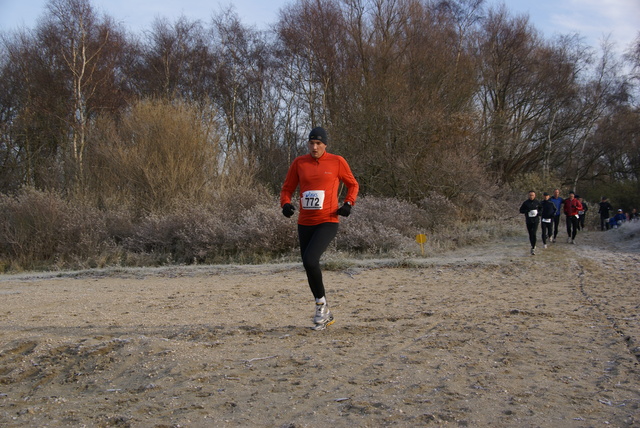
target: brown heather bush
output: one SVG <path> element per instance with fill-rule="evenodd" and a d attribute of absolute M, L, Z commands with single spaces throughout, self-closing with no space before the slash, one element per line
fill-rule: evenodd
<path fill-rule="evenodd" d="M 109 210 L 99 210 L 82 203 L 67 201 L 61 194 L 24 189 L 16 196 L 0 196 L 0 268 L 4 270 L 104 267 L 112 265 L 137 266 L 202 263 L 258 263 L 298 257 L 296 217 L 288 219 L 282 216 L 277 197 L 255 186 L 251 188 L 221 190 L 203 202 L 184 201 L 172 204 L 172 209 L 140 216 L 136 210 L 125 207 Z M 445 198 L 432 193 L 418 205 L 392 198 L 360 197 L 350 218 L 341 220 L 341 227 L 328 259 L 335 258 L 335 251 L 353 256 L 381 256 L 399 258 L 418 256 L 421 248 L 415 243 L 415 236 L 420 233 L 428 234 L 425 257 L 458 247 L 485 242 L 494 238 L 522 232 L 520 218 L 461 222 L 455 214 L 458 208 Z"/>
<path fill-rule="evenodd" d="M 364 253 L 368 252 L 376 254 L 388 253 L 401 250 L 419 233 L 423 233 L 430 228 L 431 222 L 424 210 L 409 202 L 391 198 L 360 197 L 353 211 L 354 215 L 342 221 L 338 234 L 336 244 L 337 249 L 352 252 Z"/>
<path fill-rule="evenodd" d="M 16 197 L 0 195 L 0 247 L 1 251 L 0 258 L 11 262 L 3 264 L 17 268 L 32 269 L 42 265 L 62 265 L 67 266 L 71 263 L 96 258 L 109 244 L 104 217 L 98 210 L 84 205 L 76 205 L 65 201 L 61 195 L 53 192 L 41 192 L 27 187 Z"/>
<path fill-rule="evenodd" d="M 510 209 L 489 198 L 483 202 L 476 202 L 477 211 L 476 215 L 479 219 L 472 221 L 462 221 L 460 214 L 461 209 L 445 197 L 434 192 L 415 205 L 409 202 L 391 198 L 361 197 L 354 208 L 353 215 L 342 221 L 337 238 L 336 249 L 353 253 L 368 254 L 384 254 L 394 257 L 421 254 L 421 249 L 415 240 L 417 234 L 427 234 L 427 242 L 425 246 L 425 255 L 430 256 L 442 252 L 465 246 L 484 243 L 494 239 L 521 233 L 522 229 L 518 223 L 519 217 L 504 217 L 504 211 Z"/>
<path fill-rule="evenodd" d="M 220 135 L 214 119 L 204 117 L 194 105 L 179 101 L 147 99 L 134 103 L 128 112 L 117 120 L 108 116 L 100 116 L 92 130 L 92 141 L 87 154 L 86 184 L 89 194 L 94 195 L 99 204 L 110 209 L 117 206 L 128 205 L 139 213 L 151 213 L 173 208 L 184 200 L 205 200 L 214 188 L 219 188 L 225 178 L 220 175 L 219 166 L 223 157 L 220 151 Z"/>
<path fill-rule="evenodd" d="M 458 207 L 451 201 L 444 196 L 435 192 L 431 192 L 428 196 L 424 198 L 419 202 L 419 206 L 423 212 L 423 214 L 426 219 L 425 230 L 434 230 L 440 228 L 446 228 L 451 227 L 460 221 Z"/>
<path fill-rule="evenodd" d="M 135 233 L 124 241 L 123 248 L 127 253 L 143 253 L 154 255 L 153 259 L 158 262 L 171 261 L 179 263 L 204 263 L 241 261 L 256 262 L 272 259 L 291 250 L 297 243 L 295 224 L 283 217 L 275 199 L 269 199 L 265 201 L 259 201 L 247 208 L 229 202 L 225 204 L 187 205 L 182 209 L 163 215 L 150 215 L 142 220 L 136 228 Z"/>

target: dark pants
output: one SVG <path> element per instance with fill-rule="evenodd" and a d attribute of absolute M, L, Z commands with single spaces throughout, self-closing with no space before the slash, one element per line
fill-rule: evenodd
<path fill-rule="evenodd" d="M 553 221 L 552 219 L 549 223 L 542 221 L 541 225 L 542 233 L 542 239 L 544 245 L 545 243 L 545 246 L 547 242 L 547 238 L 551 238 L 552 237 L 553 229 Z"/>
<path fill-rule="evenodd" d="M 556 215 L 553 219 L 553 236 L 554 240 L 556 239 L 558 232 L 560 217 L 560 215 Z"/>
<path fill-rule="evenodd" d="M 315 298 L 321 298 L 325 296 L 325 292 L 320 264 L 320 258 L 336 235 L 338 230 L 338 223 L 323 223 L 313 226 L 308 226 L 298 225 L 298 231 L 302 260 L 307 276 L 309 285 Z"/>
<path fill-rule="evenodd" d="M 585 226 L 586 214 L 581 214 L 579 217 L 579 229 L 577 230 L 585 230 Z"/>
<path fill-rule="evenodd" d="M 572 240 L 575 239 L 579 225 L 579 217 L 578 219 L 575 215 L 573 216 L 566 216 L 567 233 L 568 235 Z"/>
<path fill-rule="evenodd" d="M 601 215 L 600 220 L 600 226 L 602 231 L 607 230 L 609 229 L 609 225 L 608 220 L 609 222 L 608 216 L 606 217 L 602 217 Z"/>
<path fill-rule="evenodd" d="M 535 248 L 537 240 L 537 236 L 538 222 L 527 222 L 526 224 L 530 242 L 532 250 L 534 248 Z"/>

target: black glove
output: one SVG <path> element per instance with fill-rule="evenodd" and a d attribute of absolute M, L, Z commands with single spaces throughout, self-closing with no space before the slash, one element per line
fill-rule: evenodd
<path fill-rule="evenodd" d="M 282 208 L 282 212 L 285 217 L 289 218 L 294 214 L 295 208 L 292 204 L 288 203 L 286 203 Z"/>
<path fill-rule="evenodd" d="M 339 208 L 337 212 L 338 215 L 342 216 L 347 217 L 350 215 L 351 209 L 351 205 L 345 202 L 342 207 Z"/>

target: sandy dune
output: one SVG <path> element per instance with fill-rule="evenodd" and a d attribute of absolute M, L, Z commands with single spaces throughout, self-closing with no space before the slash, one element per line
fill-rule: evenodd
<path fill-rule="evenodd" d="M 325 273 L 328 297 L 337 322 L 323 332 L 310 330 L 313 302 L 300 264 L 252 266 L 203 266 L 0 276 L 0 426 L 262 427 L 425 426 L 559 427 L 640 426 L 640 227 L 636 223 L 611 232 L 580 232 L 577 246 L 561 242 L 530 257 L 526 236 L 404 263 L 404 268 L 390 268 L 386 262 L 354 262 L 344 270 Z"/>

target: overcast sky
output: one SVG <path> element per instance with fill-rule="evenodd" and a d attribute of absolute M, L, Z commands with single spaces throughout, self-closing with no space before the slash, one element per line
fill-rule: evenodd
<path fill-rule="evenodd" d="M 510 11 L 515 14 L 528 13 L 535 27 L 548 39 L 556 34 L 577 33 L 584 36 L 589 45 L 596 47 L 605 36 L 609 35 L 620 51 L 625 50 L 640 32 L 640 0 L 487 0 L 487 4 L 491 5 L 505 3 Z M 134 32 L 140 32 L 151 28 L 151 24 L 156 17 L 163 17 L 172 20 L 182 15 L 190 19 L 199 19 L 207 23 L 211 16 L 232 5 L 245 25 L 266 28 L 277 21 L 279 11 L 284 5 L 292 3 L 296 0 L 239 0 L 227 1 L 203 0 L 91 0 L 93 7 L 108 14 Z M 0 30 L 9 31 L 22 27 L 35 28 L 38 18 L 44 14 L 47 0 L 0 0 Z"/>

